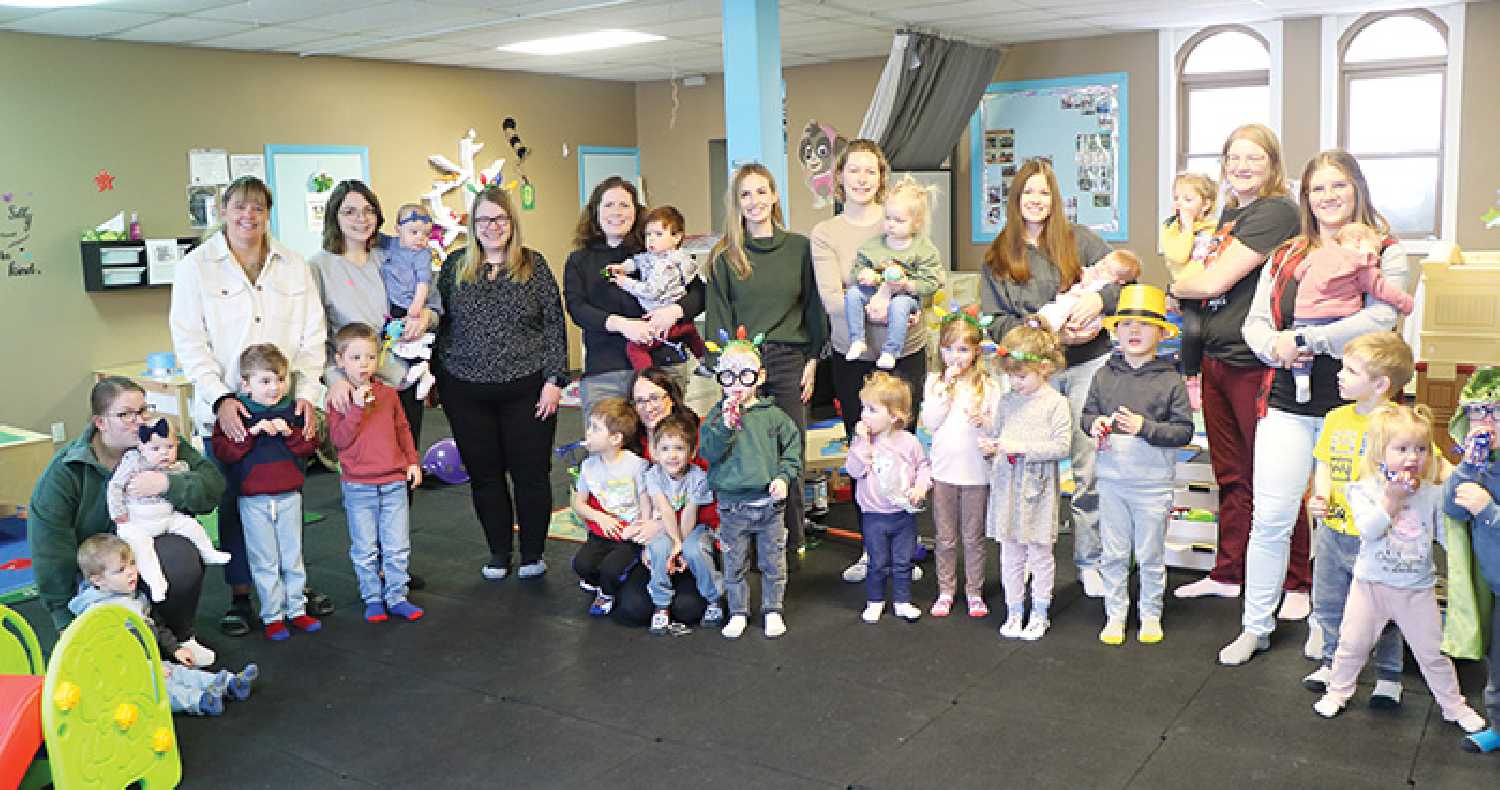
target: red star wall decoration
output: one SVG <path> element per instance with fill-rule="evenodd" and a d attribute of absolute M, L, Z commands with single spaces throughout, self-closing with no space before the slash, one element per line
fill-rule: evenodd
<path fill-rule="evenodd" d="M 101 169 L 97 175 L 93 179 L 97 187 L 99 192 L 113 190 L 115 177 L 106 169 Z"/>

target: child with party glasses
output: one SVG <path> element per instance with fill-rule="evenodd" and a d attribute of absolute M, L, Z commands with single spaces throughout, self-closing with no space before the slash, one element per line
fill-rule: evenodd
<path fill-rule="evenodd" d="M 851 273 L 852 283 L 845 293 L 846 317 L 851 343 L 845 358 L 854 362 L 866 353 L 866 320 L 887 325 L 887 336 L 875 365 L 882 370 L 891 370 L 905 342 L 910 318 L 920 311 L 923 300 L 929 298 L 942 284 L 942 263 L 940 253 L 927 235 L 933 190 L 908 175 L 891 188 L 885 206 L 884 233 L 860 246 Z"/>
<path fill-rule="evenodd" d="M 786 533 L 783 510 L 791 487 L 799 483 L 803 457 L 802 438 L 793 420 L 775 404 L 756 395 L 766 376 L 758 348 L 763 337 L 748 340 L 742 326 L 736 339 L 725 344 L 717 364 L 716 377 L 724 391 L 724 399 L 714 406 L 700 427 L 700 454 L 709 464 L 709 488 L 717 494 L 720 517 L 720 542 L 724 555 L 725 591 L 730 615 L 721 633 L 728 640 L 742 636 L 749 619 L 748 586 L 745 581 L 750 546 L 753 541 L 762 577 L 762 608 L 766 638 L 778 638 L 787 632 L 782 610 L 786 575 Z"/>
<path fill-rule="evenodd" d="M 1434 458 L 1431 414 L 1427 407 L 1388 404 L 1372 416 L 1362 478 L 1348 486 L 1349 505 L 1360 535 L 1360 547 L 1326 693 L 1313 707 L 1319 715 L 1329 718 L 1339 715 L 1354 691 L 1357 677 L 1386 623 L 1394 621 L 1409 645 L 1445 721 L 1456 723 L 1468 734 L 1484 730 L 1486 722 L 1464 701 L 1452 661 L 1441 653 L 1442 619 L 1434 588 L 1436 579 L 1432 543 L 1445 541 L 1442 526 L 1443 488 L 1436 484 L 1438 464 Z"/>
<path fill-rule="evenodd" d="M 963 543 L 967 611 L 970 617 L 985 617 L 989 613 L 983 594 L 986 554 L 984 545 L 989 465 L 980 448 L 980 441 L 987 435 L 1004 385 L 989 375 L 981 358 L 986 320 L 961 309 L 944 315 L 939 342 L 944 371 L 929 373 L 925 382 L 921 423 L 931 436 L 932 503 L 939 593 L 930 613 L 934 617 L 947 617 L 952 610 L 957 589 L 957 558 L 960 539 Z"/>
<path fill-rule="evenodd" d="M 1451 518 L 1469 523 L 1470 549 L 1477 561 L 1483 584 L 1495 595 L 1500 596 L 1500 509 L 1496 505 L 1496 497 L 1500 495 L 1500 463 L 1496 462 L 1497 431 L 1500 427 L 1500 367 L 1481 367 L 1472 374 L 1460 395 L 1460 408 L 1450 423 L 1450 434 L 1462 443 L 1463 459 L 1444 485 L 1444 511 Z M 1487 657 L 1488 678 L 1483 698 L 1490 723 L 1489 729 L 1468 736 L 1462 744 L 1467 751 L 1486 753 L 1500 750 L 1500 663 L 1500 639 L 1492 636 Z M 1492 634 L 1500 633 L 1500 606 L 1494 606 L 1492 616 Z M 1450 575 L 1450 587 L 1457 582 Z"/>
<path fill-rule="evenodd" d="M 986 525 L 987 535 L 1001 543 L 1002 580 L 1008 615 L 1000 630 L 1001 637 L 1040 640 L 1050 626 L 1049 613 L 1055 570 L 1053 551 L 1061 515 L 1058 461 L 1068 456 L 1072 437 L 1071 411 L 1067 399 L 1049 384 L 1049 377 L 1066 365 L 1059 340 L 1036 315 L 1029 316 L 1005 335 L 997 352 L 1010 378 L 1011 390 L 999 398 L 988 436 L 979 440 L 979 450 L 992 459 Z M 1026 575 L 1031 580 L 1031 613 L 1027 621 L 1024 610 Z"/>

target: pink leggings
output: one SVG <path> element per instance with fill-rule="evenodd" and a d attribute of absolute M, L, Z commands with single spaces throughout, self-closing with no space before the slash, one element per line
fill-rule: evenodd
<path fill-rule="evenodd" d="M 1354 692 L 1356 679 L 1380 634 L 1388 622 L 1394 621 L 1415 657 L 1421 672 L 1446 721 L 1453 721 L 1470 710 L 1461 693 L 1455 669 L 1451 661 L 1440 652 L 1442 633 L 1439 608 L 1433 588 L 1415 589 L 1399 588 L 1355 578 L 1350 589 L 1338 635 L 1338 642 L 1326 693 L 1345 703 Z"/>
<path fill-rule="evenodd" d="M 1017 541 L 1001 541 L 1002 582 L 1007 607 L 1019 607 L 1024 600 L 1026 571 L 1030 571 L 1033 608 L 1039 605 L 1046 608 L 1050 604 L 1054 582 L 1055 562 L 1052 543 L 1025 543 Z"/>

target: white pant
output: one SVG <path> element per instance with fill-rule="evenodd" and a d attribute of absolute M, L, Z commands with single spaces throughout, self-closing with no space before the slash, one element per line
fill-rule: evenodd
<path fill-rule="evenodd" d="M 228 562 L 231 555 L 217 550 L 201 525 L 192 517 L 172 510 L 168 503 L 129 506 L 127 521 L 117 526 L 117 535 L 132 548 L 140 578 L 147 584 L 153 603 L 165 600 L 168 586 L 155 551 L 154 538 L 164 534 L 174 534 L 187 539 L 197 548 L 205 564 L 222 565 Z"/>

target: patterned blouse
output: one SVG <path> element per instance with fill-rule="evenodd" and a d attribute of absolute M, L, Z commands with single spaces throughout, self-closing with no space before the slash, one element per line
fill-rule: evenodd
<path fill-rule="evenodd" d="M 457 283 L 456 274 L 465 253 L 461 250 L 448 257 L 435 284 L 446 310 L 439 325 L 434 363 L 443 373 L 469 383 L 502 384 L 539 373 L 546 379 L 565 375 L 568 361 L 564 318 L 559 288 L 554 274 L 541 254 L 527 248 L 524 253 L 534 258 L 533 274 L 526 283 L 516 283 L 503 274 L 491 282 L 482 273 L 475 283 Z"/>

